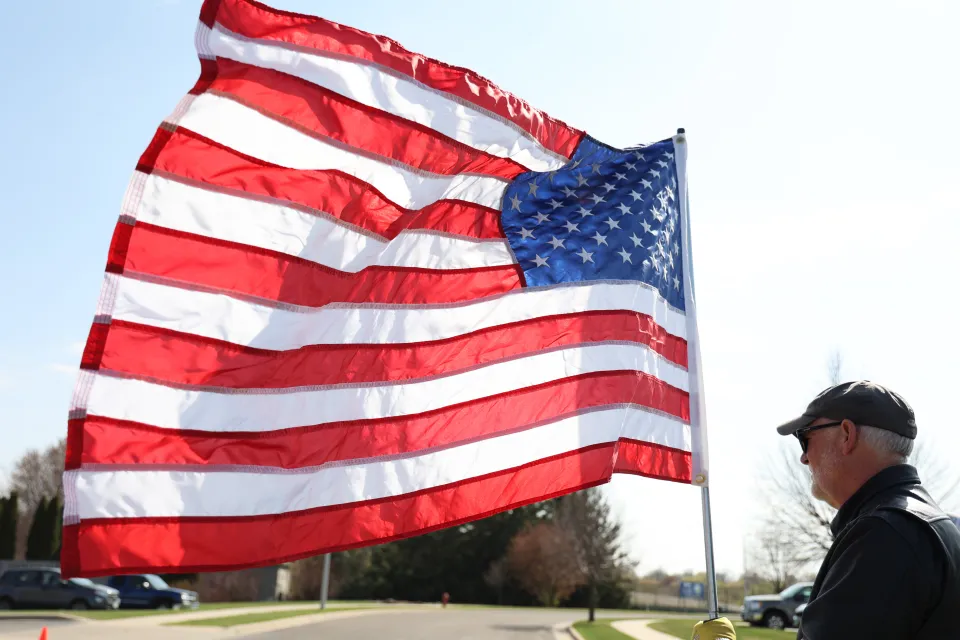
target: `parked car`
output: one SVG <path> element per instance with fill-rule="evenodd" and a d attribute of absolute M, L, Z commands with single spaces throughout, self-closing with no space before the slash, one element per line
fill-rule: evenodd
<path fill-rule="evenodd" d="M 63 579 L 58 569 L 44 569 L 15 569 L 4 572 L 0 579 L 0 609 L 27 608 L 66 608 L 78 610 L 89 609 L 117 609 L 121 603 L 117 590 L 103 585 L 98 585 L 85 578 L 77 578 Z"/>
<path fill-rule="evenodd" d="M 793 622 L 796 609 L 809 601 L 813 583 L 804 582 L 792 585 L 776 595 L 759 595 L 746 597 L 741 612 L 742 619 L 755 626 L 760 625 L 775 629 L 783 629 Z"/>
<path fill-rule="evenodd" d="M 139 574 L 137 575 L 113 576 L 108 581 L 109 586 L 119 591 L 122 608 L 142 608 L 165 609 L 195 608 L 199 606 L 198 594 L 192 591 L 170 587 L 161 577 L 153 574 Z"/>
<path fill-rule="evenodd" d="M 793 626 L 799 628 L 803 612 L 807 606 L 807 604 L 803 604 L 796 608 L 794 613 L 793 620 Z"/>

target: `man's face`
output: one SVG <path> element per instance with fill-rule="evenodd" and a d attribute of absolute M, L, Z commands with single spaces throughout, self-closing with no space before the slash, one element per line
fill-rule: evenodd
<path fill-rule="evenodd" d="M 801 457 L 801 462 L 809 466 L 811 473 L 811 493 L 817 499 L 837 507 L 831 497 L 832 491 L 840 472 L 841 459 L 838 439 L 842 437 L 842 431 L 837 427 L 813 431 L 806 435 L 807 443 L 807 450 Z M 809 426 L 814 427 L 830 423 L 835 421 L 820 418 Z"/>

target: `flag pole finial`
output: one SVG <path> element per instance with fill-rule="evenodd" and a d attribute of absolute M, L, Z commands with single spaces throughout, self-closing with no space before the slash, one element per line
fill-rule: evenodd
<path fill-rule="evenodd" d="M 677 129 L 677 134 L 685 134 L 685 128 L 682 127 Z"/>

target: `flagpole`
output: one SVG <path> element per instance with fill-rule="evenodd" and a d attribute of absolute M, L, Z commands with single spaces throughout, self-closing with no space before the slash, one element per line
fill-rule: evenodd
<path fill-rule="evenodd" d="M 321 592 L 321 601 L 320 605 L 321 609 L 325 609 L 327 603 L 329 583 L 330 574 L 331 556 L 330 552 L 323 555 L 323 559 Z"/>
<path fill-rule="evenodd" d="M 688 350 L 688 369 L 692 379 L 690 399 L 691 423 L 693 434 L 694 483 L 700 486 L 701 490 L 704 542 L 705 547 L 707 600 L 709 619 L 719 618 L 709 487 L 707 444 L 705 428 L 705 408 L 696 311 L 691 235 L 689 221 L 686 164 L 687 154 L 685 129 L 679 128 L 674 138 L 679 186 L 678 201 L 680 206 L 683 246 L 682 263 L 684 271 Z"/>
<path fill-rule="evenodd" d="M 711 511 L 709 488 L 705 486 L 701 488 L 706 566 L 707 592 L 707 599 L 709 618 L 713 619 L 719 617 L 718 595 L 715 569 Z"/>

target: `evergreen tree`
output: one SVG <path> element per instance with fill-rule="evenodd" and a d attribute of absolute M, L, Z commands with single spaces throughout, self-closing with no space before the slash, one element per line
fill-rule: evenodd
<path fill-rule="evenodd" d="M 0 560 L 6 559 L 2 551 L 4 547 L 4 540 L 6 536 L 6 532 L 4 527 L 5 519 L 5 513 L 7 506 L 7 497 L 0 497 Z"/>
<path fill-rule="evenodd" d="M 13 492 L 11 495 L 3 500 L 3 507 L 0 511 L 0 560 L 12 560 L 14 557 L 16 542 L 17 525 L 19 512 L 19 502 L 17 493 Z"/>
<path fill-rule="evenodd" d="M 339 597 L 370 599 L 392 598 L 419 601 L 438 601 L 444 592 L 450 593 L 453 602 L 491 603 L 534 604 L 534 598 L 512 582 L 501 585 L 491 585 L 484 577 L 491 565 L 505 556 L 512 539 L 527 523 L 546 518 L 552 507 L 544 502 L 514 509 L 480 520 L 399 541 L 339 554 L 334 561 L 334 567 L 346 561 L 352 568 L 340 584 Z"/>
<path fill-rule="evenodd" d="M 26 559 L 31 560 L 46 560 L 49 554 L 45 553 L 48 549 L 49 545 L 48 500 L 44 497 L 37 505 L 27 538 Z"/>
<path fill-rule="evenodd" d="M 61 544 L 62 524 L 62 512 L 63 506 L 58 498 L 51 499 L 48 507 L 49 511 L 48 520 L 49 518 L 49 543 L 47 557 L 46 559 L 59 561 Z"/>
<path fill-rule="evenodd" d="M 593 622 L 597 606 L 623 606 L 629 598 L 630 578 L 633 574 L 633 566 L 621 544 L 621 527 L 599 488 L 594 488 L 581 491 L 559 498 L 554 520 L 572 537 L 575 557 L 581 571 L 586 577 L 584 587 L 573 594 L 568 604 L 585 605 L 589 608 L 589 620 Z"/>

